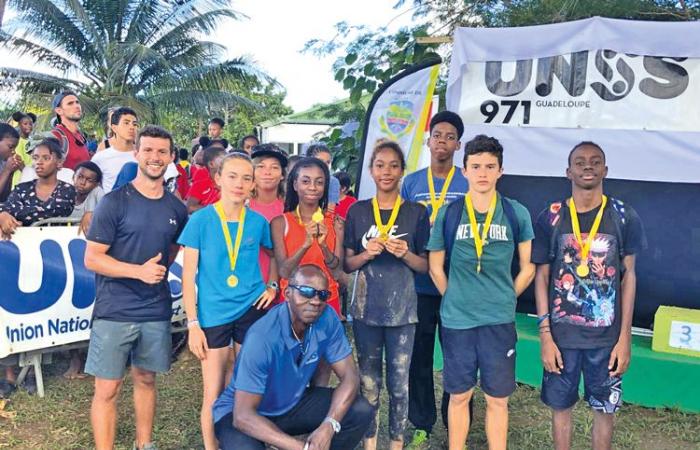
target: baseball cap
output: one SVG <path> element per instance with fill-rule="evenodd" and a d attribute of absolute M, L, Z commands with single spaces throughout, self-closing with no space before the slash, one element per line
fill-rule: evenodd
<path fill-rule="evenodd" d="M 276 158 L 280 163 L 283 168 L 286 168 L 288 161 L 288 157 L 286 153 L 281 148 L 274 144 L 268 144 L 260 144 L 253 147 L 251 157 L 254 158 L 265 156 L 270 156 Z"/>
<path fill-rule="evenodd" d="M 65 97 L 70 96 L 72 95 L 78 97 L 76 96 L 78 95 L 71 91 L 62 91 L 54 97 L 52 104 L 52 108 L 55 109 L 59 107 L 62 101 Z"/>

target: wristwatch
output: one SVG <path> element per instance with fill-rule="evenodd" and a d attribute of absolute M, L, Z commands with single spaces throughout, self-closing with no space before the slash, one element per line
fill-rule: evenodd
<path fill-rule="evenodd" d="M 341 430 L 341 425 L 338 421 L 333 418 L 329 416 L 324 419 L 324 423 L 326 422 L 330 423 L 335 434 L 339 433 Z"/>
<path fill-rule="evenodd" d="M 271 281 L 267 283 L 267 287 L 274 289 L 277 293 L 279 290 L 279 285 L 278 283 L 274 281 Z"/>

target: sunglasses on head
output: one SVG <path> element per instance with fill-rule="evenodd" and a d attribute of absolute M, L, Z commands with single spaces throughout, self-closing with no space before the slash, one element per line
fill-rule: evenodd
<path fill-rule="evenodd" d="M 317 296 L 319 300 L 325 302 L 330 298 L 331 294 L 330 290 L 318 290 L 310 286 L 302 285 L 293 285 L 291 284 L 288 286 L 298 291 L 299 291 L 302 296 L 308 299 L 312 299 Z"/>

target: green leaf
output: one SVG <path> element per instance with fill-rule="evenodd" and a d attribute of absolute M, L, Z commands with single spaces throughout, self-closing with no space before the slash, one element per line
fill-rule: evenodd
<path fill-rule="evenodd" d="M 342 68 L 336 72 L 335 75 L 335 80 L 338 81 L 342 81 L 345 76 L 345 70 L 346 69 Z"/>
<path fill-rule="evenodd" d="M 354 86 L 356 82 L 356 78 L 353 76 L 347 76 L 343 81 L 343 88 L 346 90 L 352 89 Z"/>
<path fill-rule="evenodd" d="M 347 65 L 351 65 L 355 63 L 357 61 L 358 57 L 359 56 L 355 53 L 349 53 L 345 58 L 345 62 Z"/>
<path fill-rule="evenodd" d="M 408 33 L 404 33 L 400 32 L 396 38 L 396 44 L 398 47 L 402 47 L 406 45 L 406 43 L 408 43 L 410 37 Z"/>

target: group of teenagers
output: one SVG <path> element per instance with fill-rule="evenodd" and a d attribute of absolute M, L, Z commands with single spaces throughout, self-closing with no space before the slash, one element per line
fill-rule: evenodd
<path fill-rule="evenodd" d="M 621 377 L 629 366 L 632 316 L 635 296 L 635 256 L 645 245 L 644 229 L 633 207 L 603 193 L 607 169 L 604 150 L 592 142 L 580 142 L 569 151 L 566 175 L 571 182 L 571 195 L 548 205 L 533 224 L 525 206 L 500 194 L 496 185 L 503 172 L 504 149 L 497 139 L 480 134 L 462 145 L 464 127 L 459 115 L 445 110 L 431 118 L 429 132 L 430 166 L 405 176 L 406 162 L 400 145 L 387 139 L 376 142 L 368 166 L 377 191 L 371 199 L 357 201 L 341 213 L 328 196 L 339 182 L 329 173 L 330 151 L 321 145 L 291 163 L 286 153 L 270 143 L 251 147 L 251 153 L 204 150 L 204 156 L 217 197 L 199 204 L 183 203 L 164 183 L 166 168 L 175 158 L 172 136 L 159 126 L 146 126 L 137 133 L 134 154 L 138 170 L 133 180 L 103 197 L 96 207 L 87 230 L 86 267 L 96 273 L 96 300 L 85 372 L 96 376 L 91 418 L 96 449 L 113 449 L 117 424 L 117 399 L 129 363 L 133 386 L 136 433 L 134 449 L 155 449 L 152 432 L 156 401 L 155 373 L 169 371 L 171 304 L 167 273 L 178 252 L 183 251 L 182 281 L 190 350 L 201 361 L 203 393 L 200 420 L 205 449 L 332 449 L 377 448 L 381 386 L 387 385 L 389 449 L 442 447 L 431 433 L 437 417 L 432 354 L 438 332 L 444 358 L 442 410 L 450 450 L 461 450 L 466 444 L 472 416 L 472 398 L 477 382 L 486 399 L 486 435 L 490 449 L 506 449 L 508 431 L 508 398 L 515 390 L 516 331 L 515 300 L 533 281 L 544 368 L 541 399 L 551 409 L 554 448 L 569 449 L 572 433 L 572 410 L 577 401 L 580 376 L 584 377 L 585 399 L 593 410 L 592 448 L 611 448 L 614 414 L 621 404 Z M 341 288 L 350 273 L 352 300 L 346 313 L 351 316 L 355 355 L 343 325 Z M 454 153 L 465 149 L 461 167 L 455 166 Z M 409 442 L 404 442 L 409 420 L 415 429 Z"/>

